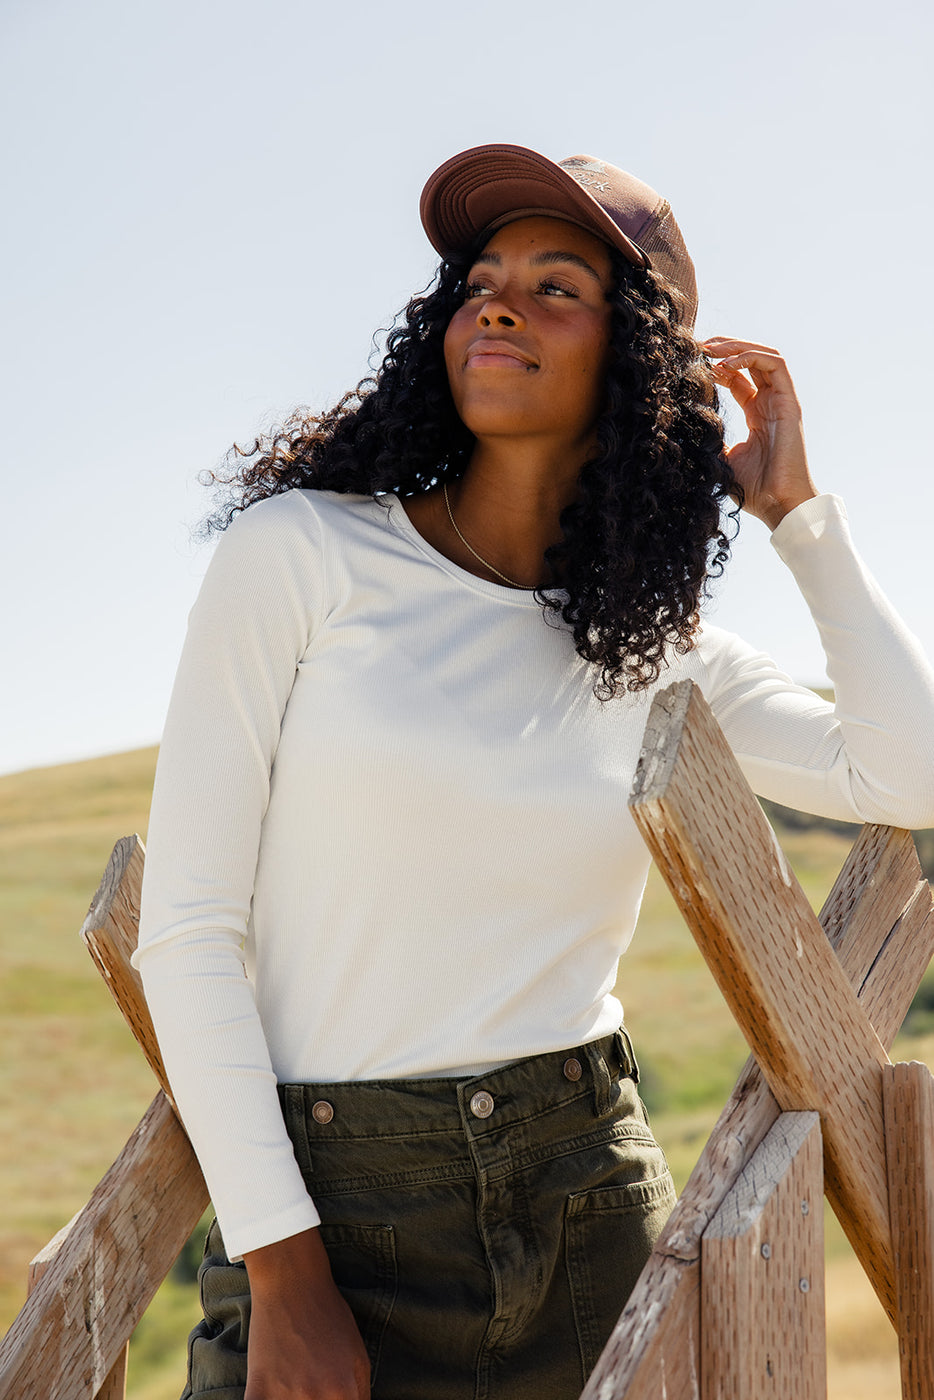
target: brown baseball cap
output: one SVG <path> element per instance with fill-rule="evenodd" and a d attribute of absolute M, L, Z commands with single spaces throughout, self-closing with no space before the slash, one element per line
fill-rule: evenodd
<path fill-rule="evenodd" d="M 426 182 L 420 201 L 421 220 L 433 246 L 444 258 L 464 252 L 480 237 L 524 216 L 543 215 L 565 219 L 590 231 L 621 252 L 635 265 L 650 267 L 663 275 L 680 296 L 683 323 L 691 329 L 698 309 L 695 270 L 668 202 L 642 180 L 604 161 L 583 154 L 556 162 L 530 149 L 510 144 L 491 144 L 471 148 L 445 161 Z"/>

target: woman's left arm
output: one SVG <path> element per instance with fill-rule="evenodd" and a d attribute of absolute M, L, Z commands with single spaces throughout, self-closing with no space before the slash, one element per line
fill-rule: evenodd
<path fill-rule="evenodd" d="M 770 659 L 734 638 L 710 638 L 710 694 L 715 713 L 757 793 L 785 804 L 825 815 L 911 827 L 934 825 L 934 671 L 916 638 L 912 636 L 853 548 L 841 500 L 817 493 L 808 470 L 800 408 L 789 371 L 777 350 L 719 337 L 704 343 L 717 379 L 742 407 L 750 434 L 727 453 L 745 496 L 745 507 L 773 529 L 772 544 L 793 573 L 820 632 L 836 702 L 832 706 L 789 680 Z"/>

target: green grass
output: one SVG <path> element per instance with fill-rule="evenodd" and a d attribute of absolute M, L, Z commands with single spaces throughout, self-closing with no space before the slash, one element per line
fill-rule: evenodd
<path fill-rule="evenodd" d="M 0 778 L 0 1192 L 0 1333 L 6 1330 L 24 1300 L 27 1262 L 81 1206 L 116 1156 L 157 1090 L 154 1079 L 77 935 L 116 838 L 135 831 L 145 834 L 156 750 L 146 750 Z M 643 1088 L 657 1135 L 666 1148 L 679 1189 L 684 1183 L 747 1055 L 746 1047 L 666 889 L 653 871 L 633 945 L 621 964 L 618 988 L 643 1072 Z M 198 1314 L 189 1249 L 185 1267 L 172 1274 L 160 1290 L 133 1337 L 128 1390 L 129 1400 L 175 1400 L 182 1388 L 186 1336 Z M 860 1364 L 865 1366 L 867 1347 L 878 1360 L 878 1375 L 891 1375 L 891 1328 L 876 1326 L 877 1311 L 833 1218 L 828 1222 L 828 1294 L 835 1276 L 848 1301 L 835 1324 L 843 1337 L 859 1316 Z M 782 831 L 782 843 L 815 908 L 820 906 L 848 850 L 852 836 L 818 829 Z M 855 1399 L 846 1362 L 853 1346 L 843 1340 L 832 1368 L 831 1395 Z M 934 1059 L 934 1035 L 898 1042 L 892 1057 Z M 934 974 L 918 1000 L 915 1029 L 927 1033 L 934 1001 Z"/>

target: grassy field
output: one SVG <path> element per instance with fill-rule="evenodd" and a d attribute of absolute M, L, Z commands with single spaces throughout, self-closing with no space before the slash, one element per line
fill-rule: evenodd
<path fill-rule="evenodd" d="M 155 1082 L 77 935 L 115 839 L 134 830 L 144 834 L 156 750 L 146 750 L 0 778 L 0 1200 L 0 1334 L 6 1330 L 24 1300 L 27 1262 L 83 1204 L 153 1097 Z M 644 1071 L 644 1088 L 657 1134 L 668 1152 L 679 1188 L 686 1179 L 746 1056 L 746 1048 L 666 891 L 653 874 L 633 948 L 623 961 L 619 990 Z M 896 1400 L 900 1392 L 894 1335 L 832 1216 L 827 1217 L 827 1271 L 829 1378 L 831 1400 Z M 176 1400 L 183 1383 L 185 1338 L 197 1314 L 189 1252 L 156 1297 L 133 1338 L 128 1393 L 130 1400 Z M 787 854 L 815 907 L 819 907 L 845 856 L 850 839 L 827 831 L 787 832 L 781 835 Z M 934 1060 L 934 1034 L 898 1041 L 892 1057 Z"/>

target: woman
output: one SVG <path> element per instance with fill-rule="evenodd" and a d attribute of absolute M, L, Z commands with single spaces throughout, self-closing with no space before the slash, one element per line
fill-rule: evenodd
<path fill-rule="evenodd" d="M 227 1246 L 212 1229 L 201 1278 L 206 1320 L 191 1337 L 189 1395 L 395 1400 L 577 1396 L 673 1203 L 671 1180 L 637 1098 L 635 1061 L 613 992 L 618 957 L 630 939 L 649 862 L 625 806 L 649 705 L 656 687 L 691 676 L 703 689 L 756 790 L 822 814 L 914 826 L 934 823 L 934 770 L 922 741 L 934 715 L 934 675 L 851 549 L 840 502 L 813 487 L 792 380 L 777 350 L 728 339 L 694 342 L 694 272 L 668 205 L 644 183 L 584 156 L 559 164 L 519 147 L 489 145 L 452 158 L 428 181 L 422 219 L 444 261 L 434 290 L 411 303 L 378 375 L 319 419 L 296 419 L 245 457 L 191 624 L 159 758 L 138 959 L 177 1100 L 204 1168 Z M 697 620 L 706 583 L 729 553 L 720 511 L 731 495 L 770 526 L 821 627 L 838 709 L 797 687 L 745 643 Z M 750 436 L 725 453 L 714 383 L 730 390 L 746 415 Z"/>

